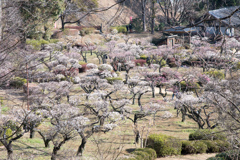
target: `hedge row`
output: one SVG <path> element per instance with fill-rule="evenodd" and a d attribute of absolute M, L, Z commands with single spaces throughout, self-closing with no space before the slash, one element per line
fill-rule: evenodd
<path fill-rule="evenodd" d="M 205 153 L 215 153 L 225 151 L 229 149 L 230 148 L 230 144 L 226 141 L 216 140 L 213 141 L 209 140 L 199 140 L 197 141 L 182 141 L 182 150 L 181 154 L 188 154 Z"/>
<path fill-rule="evenodd" d="M 193 140 L 219 140 L 226 141 L 227 139 L 226 135 L 223 133 L 217 132 L 217 130 L 205 129 L 200 129 L 202 130 L 198 130 L 194 132 L 189 135 L 189 139 L 190 141 Z"/>
<path fill-rule="evenodd" d="M 162 157 L 174 155 L 186 154 L 207 153 L 211 153 L 222 152 L 230 149 L 230 144 L 226 141 L 226 137 L 224 134 L 220 133 L 212 134 L 212 130 L 205 129 L 203 130 L 198 130 L 193 133 L 192 132 L 189 136 L 189 141 L 181 141 L 177 138 L 161 134 L 153 134 L 148 137 L 147 142 L 147 147 L 152 148 L 156 151 L 158 157 Z"/>
<path fill-rule="evenodd" d="M 206 160 L 240 160 L 240 150 L 231 150 L 221 153 L 218 154 L 214 157 L 209 158 Z"/>

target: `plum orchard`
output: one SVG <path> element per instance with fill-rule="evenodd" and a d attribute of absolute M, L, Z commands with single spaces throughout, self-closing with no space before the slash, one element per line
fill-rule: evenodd
<path fill-rule="evenodd" d="M 139 120 L 167 109 L 172 104 L 167 97 L 168 91 L 175 92 L 175 88 L 179 92 L 176 96 L 175 107 L 182 116 L 182 122 L 188 117 L 197 123 L 200 128 L 213 128 L 220 126 L 234 132 L 238 127 L 238 96 L 239 80 L 234 78 L 233 71 L 238 71 L 239 60 L 234 57 L 238 50 L 239 42 L 229 38 L 233 45 L 223 48 L 219 48 L 219 44 L 213 45 L 208 44 L 209 52 L 204 46 L 206 42 L 199 43 L 197 38 L 192 41 L 192 50 L 183 49 L 180 45 L 170 50 L 167 46 L 156 47 L 142 39 L 129 41 L 127 37 L 120 37 L 116 34 L 105 35 L 107 42 L 95 43 L 88 41 L 83 45 L 67 44 L 66 51 L 63 43 L 43 45 L 41 51 L 35 50 L 31 45 L 10 53 L 8 58 L 1 58 L 1 86 L 7 88 L 18 80 L 27 79 L 35 86 L 24 88 L 28 90 L 26 100 L 30 105 L 30 110 L 26 110 L 20 105 L 11 109 L 11 114 L 1 114 L 0 140 L 7 150 L 9 159 L 13 157 L 12 143 L 22 137 L 25 133 L 30 132 L 30 138 L 34 138 L 34 132 L 39 133 L 43 140 L 46 148 L 53 142 L 52 159 L 56 159 L 59 151 L 66 142 L 78 136 L 81 140 L 76 155 L 82 155 L 86 145 L 92 135 L 101 132 L 106 133 L 121 125 L 123 121 L 131 120 L 133 127 L 136 145 L 141 139 L 141 147 L 144 139 L 140 133 Z M 82 74 L 78 72 L 83 66 L 79 64 L 80 59 L 87 62 L 88 54 L 96 53 L 99 60 L 99 65 L 91 63 L 85 64 L 86 73 Z M 169 65 L 179 67 L 183 65 L 189 68 L 182 71 L 167 67 L 167 61 Z M 153 99 L 143 102 L 142 97 L 150 91 Z M 164 119 L 172 117 L 170 112 L 165 112 L 157 118 Z M 155 92 L 155 88 L 159 88 L 159 94 L 163 99 L 157 101 L 158 96 Z M 125 43 L 117 43 L 118 38 L 126 39 Z M 110 57 L 110 64 L 106 62 L 105 56 Z M 137 97 L 137 108 L 132 107 L 135 103 Z M 49 124 L 46 128 L 40 127 L 47 123 Z M 10 76 L 18 76 L 19 78 L 11 79 Z M 147 57 L 149 64 L 144 64 Z M 200 71 L 198 67 L 202 67 L 204 72 Z M 123 81 L 121 75 L 125 72 Z M 144 63 L 139 65 L 136 61 Z M 234 137 L 238 140 L 237 133 Z M 168 59 L 175 59 L 175 62 Z"/>

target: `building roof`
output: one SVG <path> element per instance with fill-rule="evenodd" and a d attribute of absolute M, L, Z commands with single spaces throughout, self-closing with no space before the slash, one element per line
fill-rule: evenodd
<path fill-rule="evenodd" d="M 196 30 L 193 28 L 189 28 L 181 26 L 177 26 L 179 27 L 175 27 L 164 30 L 164 32 L 179 33 L 188 33 Z"/>
<path fill-rule="evenodd" d="M 210 10 L 209 13 L 212 16 L 217 19 L 220 19 L 231 15 L 234 11 L 240 7 L 240 6 L 235 6 L 231 7 L 227 7 L 214 10 Z M 236 12 L 229 18 L 228 18 L 220 21 L 228 25 L 233 26 L 239 26 L 240 24 L 240 10 Z"/>

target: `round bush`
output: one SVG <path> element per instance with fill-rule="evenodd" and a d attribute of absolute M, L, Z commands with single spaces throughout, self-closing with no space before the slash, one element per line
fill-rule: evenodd
<path fill-rule="evenodd" d="M 180 140 L 174 137 L 168 136 L 161 134 L 153 134 L 149 136 L 147 140 L 147 147 L 152 148 L 156 151 L 158 157 L 163 157 L 173 155 L 180 155 L 181 153 L 181 147 L 182 145 Z"/>
<path fill-rule="evenodd" d="M 154 149 L 150 148 L 141 148 L 134 150 L 136 151 L 140 151 L 145 152 L 149 154 L 149 160 L 155 160 L 157 157 L 156 151 Z"/>
<path fill-rule="evenodd" d="M 195 149 L 196 149 L 196 153 L 206 153 L 207 149 L 207 145 L 203 142 L 199 141 L 196 141 L 194 145 Z"/>
<path fill-rule="evenodd" d="M 223 133 L 213 133 L 217 131 L 216 130 L 204 129 L 200 129 L 202 130 L 198 130 L 194 132 L 189 135 L 189 139 L 190 141 L 193 140 L 219 140 L 226 141 L 226 139 L 227 139 L 225 134 Z"/>
<path fill-rule="evenodd" d="M 182 152 L 180 153 L 185 154 L 191 154 L 202 153 L 206 153 L 207 149 L 207 145 L 203 142 L 199 141 L 182 141 Z"/>
<path fill-rule="evenodd" d="M 147 152 L 141 151 L 134 151 L 133 154 L 138 156 L 134 157 L 138 160 L 152 160 L 150 156 Z"/>
<path fill-rule="evenodd" d="M 201 141 L 207 145 L 207 151 L 205 152 L 210 153 L 215 153 L 219 152 L 219 147 L 220 146 L 216 145 L 216 141 L 206 140 Z"/>

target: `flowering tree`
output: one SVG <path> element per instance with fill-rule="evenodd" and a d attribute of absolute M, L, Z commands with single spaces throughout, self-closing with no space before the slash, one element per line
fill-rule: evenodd
<path fill-rule="evenodd" d="M 30 111 L 22 110 L 13 110 L 12 116 L 7 115 L 9 116 L 0 115 L 1 121 L 0 128 L 1 138 L 0 136 L 0 141 L 6 149 L 7 150 L 8 158 L 10 160 L 14 159 L 13 158 L 13 152 L 12 143 L 17 140 L 19 139 L 26 133 L 30 130 L 32 129 L 32 124 L 36 122 L 39 123 L 41 120 L 41 116 L 33 115 L 34 114 Z"/>
<path fill-rule="evenodd" d="M 216 120 L 221 128 L 226 131 L 231 138 L 231 142 L 234 147 L 236 147 L 239 143 L 239 137 L 238 133 L 239 123 L 239 93 L 239 78 L 230 78 L 232 79 L 224 80 L 218 80 L 210 81 L 207 85 L 206 84 L 204 97 L 207 104 L 213 106 L 218 116 Z"/>
<path fill-rule="evenodd" d="M 205 99 L 203 97 L 197 98 L 192 95 L 192 93 L 183 93 L 179 95 L 178 94 L 178 98 L 175 103 L 175 109 L 177 109 L 181 111 L 182 115 L 182 122 L 184 122 L 186 116 L 191 119 L 195 121 L 198 125 L 199 129 L 203 129 L 206 124 L 207 128 L 213 129 L 214 128 L 218 125 L 218 122 L 212 117 L 215 117 L 217 112 L 216 111 L 216 110 L 212 105 L 208 104 L 203 104 L 205 103 Z"/>

